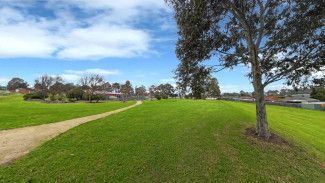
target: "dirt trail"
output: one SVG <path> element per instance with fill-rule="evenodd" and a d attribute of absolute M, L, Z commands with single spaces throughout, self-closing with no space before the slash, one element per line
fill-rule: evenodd
<path fill-rule="evenodd" d="M 118 113 L 127 110 L 143 103 L 141 101 L 137 101 L 137 103 L 133 105 L 123 108 L 112 111 L 99 114 L 68 120 L 60 122 L 45 124 L 36 126 L 32 126 L 14 129 L 0 131 L 0 164 L 6 164 L 25 155 L 31 150 L 39 146 L 43 143 L 70 129 L 75 127 L 81 124 L 91 121 L 106 117 L 112 114 Z"/>

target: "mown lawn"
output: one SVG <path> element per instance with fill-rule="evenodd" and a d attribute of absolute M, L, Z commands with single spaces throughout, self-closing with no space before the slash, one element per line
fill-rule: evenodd
<path fill-rule="evenodd" d="M 324 160 L 325 154 L 324 138 L 325 122 L 325 113 L 321 112 L 270 106 L 268 110 L 271 129 L 286 138 L 290 142 L 290 146 L 282 146 L 264 143 L 251 138 L 246 137 L 243 133 L 246 127 L 254 126 L 254 106 L 249 104 L 219 101 L 168 100 L 162 101 L 146 102 L 142 105 L 124 112 L 110 116 L 106 118 L 82 125 L 71 130 L 48 142 L 25 157 L 8 166 L 0 168 L 0 180 L 16 182 L 24 181 L 59 182 L 197 182 L 324 182 L 325 178 Z"/>
<path fill-rule="evenodd" d="M 81 117 L 113 110 L 134 104 L 136 102 L 121 103 L 123 102 L 112 102 L 112 101 L 100 103 L 80 103 L 58 104 L 49 104 L 38 102 L 24 101 L 21 95 L 11 95 L 9 96 L 0 96 L 0 130 L 41 124 L 61 121 L 74 118 Z"/>

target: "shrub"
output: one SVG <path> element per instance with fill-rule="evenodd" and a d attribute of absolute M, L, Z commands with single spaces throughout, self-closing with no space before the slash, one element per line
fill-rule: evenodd
<path fill-rule="evenodd" d="M 163 94 L 162 97 L 162 99 L 168 99 L 168 95 Z"/>
<path fill-rule="evenodd" d="M 313 88 L 311 93 L 311 97 L 322 101 L 325 101 L 325 88 L 319 87 L 315 87 L 317 88 Z"/>
<path fill-rule="evenodd" d="M 27 94 L 23 96 L 24 100 L 37 99 L 45 100 L 48 96 L 48 95 L 47 93 L 42 91 L 39 91 L 34 93 L 28 94 Z"/>
<path fill-rule="evenodd" d="M 85 93 L 83 96 L 83 99 L 91 102 L 94 100 L 97 102 L 99 102 L 99 100 L 104 100 L 107 98 L 103 95 L 97 94 L 89 94 Z M 89 99 L 90 97 L 90 101 Z"/>
<path fill-rule="evenodd" d="M 157 100 L 161 100 L 162 97 L 160 96 L 162 95 L 156 94 L 155 93 L 155 97 Z"/>
<path fill-rule="evenodd" d="M 30 100 L 32 98 L 33 94 L 29 93 L 31 94 L 25 94 L 23 97 L 24 100 Z"/>
<path fill-rule="evenodd" d="M 56 101 L 57 99 L 57 95 L 53 94 L 51 94 L 49 98 L 51 102 L 52 101 Z"/>
<path fill-rule="evenodd" d="M 84 95 L 85 95 L 85 93 L 82 89 L 78 88 L 75 88 L 73 89 L 68 92 L 66 97 L 70 100 L 82 100 Z"/>
<path fill-rule="evenodd" d="M 96 100 L 96 102 L 99 102 L 99 100 L 104 100 L 107 98 L 103 95 L 97 94 L 95 95 L 93 95 L 92 98 L 94 100 Z"/>
<path fill-rule="evenodd" d="M 65 95 L 60 94 L 58 95 L 57 96 L 57 100 L 60 101 L 65 101 L 66 98 Z"/>

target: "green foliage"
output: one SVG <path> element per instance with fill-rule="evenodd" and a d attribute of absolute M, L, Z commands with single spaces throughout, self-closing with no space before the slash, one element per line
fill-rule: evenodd
<path fill-rule="evenodd" d="M 94 101 L 99 102 L 100 100 L 104 100 L 106 99 L 104 95 L 98 94 L 96 94 L 84 93 L 83 97 L 83 101 L 84 100 L 91 102 Z"/>
<path fill-rule="evenodd" d="M 27 81 L 26 83 L 23 79 L 19 78 L 12 78 L 8 83 L 7 85 L 7 89 L 10 90 L 14 90 L 22 88 L 26 89 L 28 86 Z"/>
<path fill-rule="evenodd" d="M 23 97 L 24 100 L 30 100 L 32 98 L 33 94 L 25 94 Z"/>
<path fill-rule="evenodd" d="M 52 101 L 56 101 L 57 99 L 57 95 L 55 94 L 50 94 L 49 98 L 51 102 Z"/>
<path fill-rule="evenodd" d="M 60 101 L 61 102 L 66 101 L 66 96 L 62 94 L 50 94 L 49 97 L 50 101 L 54 102 L 55 101 Z"/>
<path fill-rule="evenodd" d="M 165 84 L 161 84 L 157 86 L 153 85 L 149 88 L 149 93 L 151 97 L 154 97 L 159 100 L 162 99 L 168 99 L 170 97 L 174 97 L 175 95 L 175 90 L 173 86 L 171 84 L 167 83 Z"/>
<path fill-rule="evenodd" d="M 135 89 L 135 93 L 137 97 L 145 97 L 146 95 L 146 87 L 144 86 L 139 86 L 141 87 L 136 87 Z"/>
<path fill-rule="evenodd" d="M 39 91 L 29 94 L 27 94 L 23 96 L 24 100 L 39 99 L 44 100 L 49 97 L 48 93 L 43 91 Z"/>
<path fill-rule="evenodd" d="M 107 98 L 103 95 L 99 94 L 94 94 L 96 95 L 92 95 L 92 100 L 96 100 L 94 101 L 99 102 L 100 100 L 104 100 Z"/>
<path fill-rule="evenodd" d="M 158 100 L 161 100 L 162 98 L 160 94 L 155 94 L 155 98 Z"/>
<path fill-rule="evenodd" d="M 221 96 L 221 93 L 217 79 L 215 78 L 210 77 L 207 82 L 207 88 L 206 86 L 207 90 L 206 88 L 207 97 L 217 98 Z"/>
<path fill-rule="evenodd" d="M 313 87 L 311 94 L 310 94 L 312 98 L 317 99 L 323 101 L 325 101 L 325 88 L 321 87 L 315 87 L 314 89 Z"/>
<path fill-rule="evenodd" d="M 200 99 L 205 98 L 207 93 L 208 93 L 209 88 L 208 87 L 211 76 L 211 68 L 207 68 L 204 66 L 196 62 L 192 63 L 187 61 L 182 61 L 178 66 L 178 67 L 175 72 L 175 77 L 178 81 L 177 84 L 179 88 L 180 88 L 183 95 L 184 95 L 188 92 L 190 92 L 190 96 L 194 97 L 196 99 Z"/>
<path fill-rule="evenodd" d="M 161 101 L 149 101 L 133 109 L 106 118 L 81 125 L 47 142 L 23 158 L 12 164 L 0 167 L 0 179 L 4 182 L 26 182 L 31 180 L 38 182 L 102 182 L 106 180 L 112 182 L 323 182 L 325 173 L 322 163 L 325 159 L 324 133 L 325 117 L 324 112 L 274 106 L 268 106 L 268 113 L 272 131 L 287 139 L 291 145 L 283 146 L 271 144 L 247 137 L 243 133 L 248 126 L 254 126 L 255 116 L 255 106 L 251 104 L 220 101 L 165 100 Z M 88 104 L 94 107 L 100 104 Z"/>
<path fill-rule="evenodd" d="M 127 80 L 124 85 L 121 85 L 121 92 L 126 95 L 126 97 L 130 96 L 134 94 L 134 90 L 130 81 Z"/>
<path fill-rule="evenodd" d="M 75 88 L 71 90 L 67 93 L 67 98 L 70 100 L 78 100 L 76 101 L 81 100 L 83 99 L 84 92 L 85 93 L 82 89 L 78 87 L 79 88 Z"/>

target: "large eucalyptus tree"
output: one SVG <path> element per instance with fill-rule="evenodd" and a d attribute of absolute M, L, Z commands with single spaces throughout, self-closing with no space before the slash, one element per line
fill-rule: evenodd
<path fill-rule="evenodd" d="M 269 138 L 270 134 L 268 127 L 264 95 L 264 88 L 271 83 L 282 80 L 289 84 L 296 84 L 300 82 L 303 77 L 309 76 L 314 72 L 321 70 L 325 63 L 325 55 L 324 44 L 325 40 L 324 31 L 324 0 L 212 0 L 167 0 L 175 10 L 175 16 L 179 31 L 179 39 L 176 48 L 177 57 L 183 62 L 201 63 L 202 61 L 217 57 L 222 68 L 226 68 L 233 67 L 240 64 L 246 65 L 251 68 L 249 76 L 252 82 L 256 98 L 256 110 L 257 122 L 256 127 L 257 133 L 260 137 Z"/>

